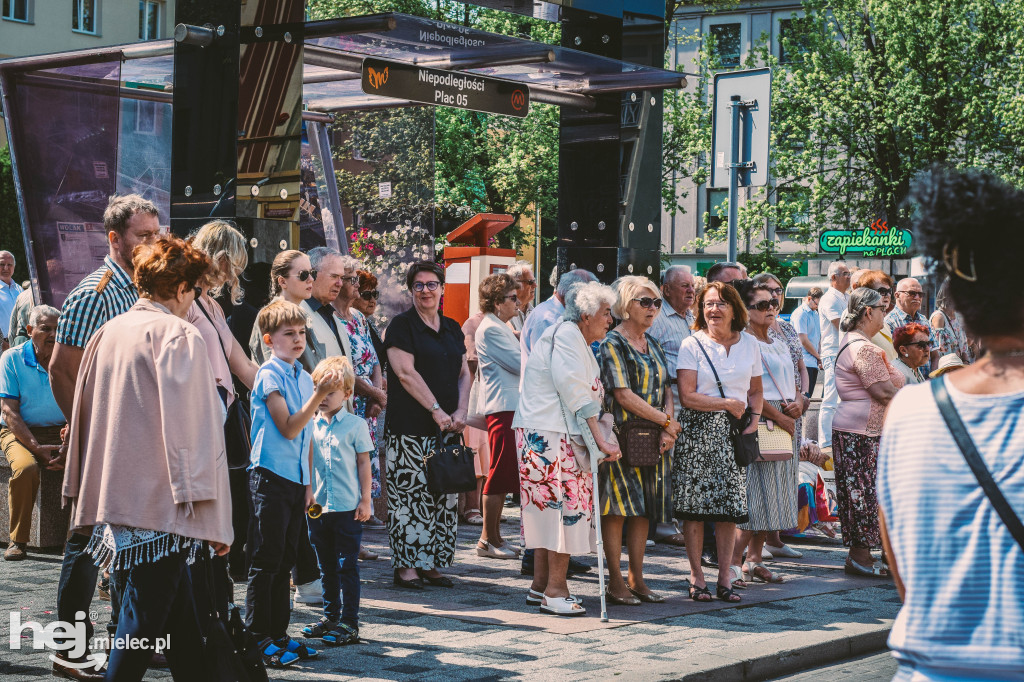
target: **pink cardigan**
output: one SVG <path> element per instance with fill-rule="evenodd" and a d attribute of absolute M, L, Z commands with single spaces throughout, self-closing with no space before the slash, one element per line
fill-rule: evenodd
<path fill-rule="evenodd" d="M 75 530 L 106 523 L 172 533 L 186 537 L 230 544 L 233 538 L 229 484 L 223 430 L 224 411 L 218 395 L 204 340 L 196 328 L 149 299 L 141 298 L 129 311 L 105 323 L 88 343 L 79 371 L 68 438 L 69 448 L 63 486 L 64 502 L 75 502 L 70 526 Z"/>

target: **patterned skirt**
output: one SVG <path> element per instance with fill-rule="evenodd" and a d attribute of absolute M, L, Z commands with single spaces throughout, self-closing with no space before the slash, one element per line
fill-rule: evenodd
<path fill-rule="evenodd" d="M 839 520 L 841 525 L 844 545 L 860 547 L 881 547 L 876 482 L 880 437 L 832 430 L 833 456 Z"/>
<path fill-rule="evenodd" d="M 370 457 L 371 465 L 371 498 L 376 499 L 381 495 L 382 489 L 381 471 L 377 459 L 376 452 L 379 446 L 378 433 L 378 420 L 382 426 L 384 416 L 383 412 L 377 417 L 370 418 L 366 416 L 366 411 L 368 402 L 365 396 L 356 396 L 353 401 L 354 413 L 367 422 L 374 450 Z"/>
<path fill-rule="evenodd" d="M 674 451 L 672 471 L 676 516 L 684 520 L 690 520 L 744 523 L 748 521 L 746 490 L 746 469 L 738 466 L 735 461 L 733 446 L 729 436 L 729 421 L 726 412 L 702 412 L 683 407 L 678 415 L 682 430 Z"/>
<path fill-rule="evenodd" d="M 453 562 L 456 542 L 458 494 L 436 495 L 427 489 L 424 458 L 435 442 L 435 436 L 414 436 L 398 435 L 386 432 L 385 438 L 388 509 L 387 527 L 390 547 L 393 553 L 393 565 L 397 568 L 420 568 L 426 570 L 450 566 Z"/>
<path fill-rule="evenodd" d="M 660 523 L 666 523 L 672 521 L 672 451 L 667 451 L 656 466 L 628 467 L 620 460 L 603 464 L 599 467 L 600 510 L 602 515 L 608 515 L 628 517 L 645 517 Z"/>
<path fill-rule="evenodd" d="M 564 433 L 516 428 L 515 433 L 519 462 L 523 536 L 525 545 L 528 549 L 540 548 L 565 554 L 581 555 L 595 551 L 596 537 L 593 525 L 593 480 L 588 461 L 589 455 L 584 447 L 572 443 Z"/>
<path fill-rule="evenodd" d="M 793 457 L 785 461 L 775 461 L 753 462 L 747 469 L 747 500 L 749 512 L 749 521 L 739 527 L 743 530 L 763 531 L 786 530 L 798 525 L 798 510 L 797 497 L 798 493 L 799 453 L 797 441 L 793 438 Z M 767 400 L 774 408 L 781 411 L 781 401 Z M 796 431 L 798 433 L 802 422 L 798 419 Z"/>

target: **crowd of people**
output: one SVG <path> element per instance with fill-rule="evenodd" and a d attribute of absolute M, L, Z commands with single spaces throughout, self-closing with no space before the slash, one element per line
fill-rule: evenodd
<path fill-rule="evenodd" d="M 948 274 L 930 318 L 922 313 L 924 290 L 918 279 L 831 263 L 828 289 L 813 288 L 786 322 L 783 284 L 774 273 L 748 273 L 740 263 L 717 263 L 701 278 L 682 265 L 667 268 L 660 286 L 644 276 L 623 276 L 608 287 L 584 269 L 561 273 L 550 298 L 533 307 L 536 276 L 524 261 L 479 283 L 480 312 L 461 326 L 441 312 L 446 270 L 434 262 L 413 262 L 405 279 L 412 305 L 379 331 L 373 323 L 378 281 L 354 259 L 324 247 L 279 253 L 271 265 L 269 300 L 257 310 L 250 330 L 236 317 L 247 265 L 245 238 L 228 222 L 210 221 L 187 240 L 161 234 L 155 205 L 135 195 L 112 197 L 103 218 L 111 247 L 103 265 L 70 293 L 62 308 L 29 306 L 22 336 L 15 336 L 22 313 L 11 302 L 10 348 L 0 360 L 1 445 L 10 463 L 11 542 L 4 559 L 24 559 L 40 469 L 64 470 L 63 497 L 73 508 L 57 594 L 59 619 L 84 624 L 100 574 L 113 605 L 110 631 L 123 639 L 172 635 L 167 659 L 175 679 L 203 678 L 197 592 L 217 605 L 228 601 L 232 579 L 246 582 L 245 621 L 267 666 L 283 666 L 318 655 L 308 639 L 335 646 L 359 641 L 359 562 L 364 524 L 386 526 L 396 588 L 452 588 L 460 497 L 428 485 L 427 461 L 448 444 L 465 441 L 473 448 L 478 486 L 463 498 L 463 518 L 482 527 L 476 554 L 498 560 L 518 560 L 531 580 L 524 601 L 553 616 L 583 616 L 586 610 L 567 577 L 586 568 L 571 558 L 595 552 L 595 524 L 600 524 L 608 570 L 607 601 L 620 607 L 665 601 L 644 579 L 645 552 L 651 538 L 686 547 L 690 600 L 742 602 L 741 589 L 789 579 L 763 562 L 772 556 L 801 557 L 781 536 L 798 527 L 800 462 L 833 469 L 848 574 L 895 578 L 908 599 L 895 649 L 908 668 L 968 668 L 982 645 L 956 639 L 975 626 L 1008 666 L 1021 657 L 1003 629 L 978 625 L 943 588 L 978 601 L 1014 601 L 1009 618 L 1021 626 L 1020 561 L 1010 586 L 995 568 L 979 583 L 961 558 L 998 551 L 1021 559 L 1009 533 L 992 515 L 971 511 L 969 525 L 992 546 L 985 550 L 948 531 L 961 510 L 978 506 L 978 492 L 951 442 L 935 446 L 941 423 L 922 383 L 962 367 L 952 380 L 943 379 L 986 460 L 1010 473 L 998 476 L 1020 501 L 1020 452 L 997 447 L 1020 441 L 1022 310 L 1018 285 L 1000 288 L 1013 309 L 997 308 L 978 283 L 1001 271 L 1001 254 L 971 250 L 962 242 L 967 221 L 941 215 L 944 199 L 936 189 L 921 189 L 925 254 Z M 927 186 L 985 187 L 994 203 L 1021 216 L 1024 203 L 987 176 L 936 174 Z M 106 679 L 141 679 L 154 654 L 146 649 L 113 649 Z M 294 582 L 296 601 L 323 604 L 323 617 L 301 629 L 305 642 L 288 636 Z M 520 501 L 522 548 L 502 536 L 499 521 L 509 495 Z M 819 375 L 824 385 L 816 439 L 805 437 L 803 424 Z M 54 673 L 75 679 L 102 679 L 62 652 Z M 233 462 L 239 424 L 248 430 L 247 458 Z M 761 456 L 745 459 L 744 436 L 758 433 Z M 994 208 L 978 204 L 976 219 L 989 226 Z M 13 273 L 13 258 L 2 252 L 0 278 Z M 713 593 L 704 568 L 719 568 Z M 961 467 L 928 465 L 943 456 Z"/>

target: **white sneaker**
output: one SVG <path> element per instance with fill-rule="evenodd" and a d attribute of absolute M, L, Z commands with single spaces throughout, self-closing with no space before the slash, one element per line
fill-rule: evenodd
<path fill-rule="evenodd" d="M 294 600 L 296 603 L 310 605 L 320 605 L 323 603 L 322 592 L 322 583 L 320 578 L 306 584 L 296 586 Z"/>
<path fill-rule="evenodd" d="M 804 555 L 797 550 L 794 549 L 785 544 L 780 547 L 771 547 L 771 552 L 775 557 L 788 558 L 800 558 Z M 765 544 L 765 558 L 769 558 L 767 556 L 768 546 Z"/>

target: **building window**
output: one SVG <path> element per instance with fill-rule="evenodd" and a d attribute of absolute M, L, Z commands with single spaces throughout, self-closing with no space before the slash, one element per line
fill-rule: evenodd
<path fill-rule="evenodd" d="M 2 7 L 2 17 L 5 19 L 24 22 L 31 22 L 30 11 L 30 0 L 3 0 Z"/>
<path fill-rule="evenodd" d="M 94 34 L 98 34 L 97 9 L 98 11 L 99 0 L 73 0 L 72 4 L 73 8 L 73 12 L 72 27 L 73 31 Z"/>
<path fill-rule="evenodd" d="M 139 40 L 153 40 L 160 38 L 160 16 L 162 3 L 150 0 L 141 0 L 139 3 Z"/>
<path fill-rule="evenodd" d="M 157 103 L 152 101 L 142 100 L 136 100 L 135 105 L 135 132 L 142 134 L 152 135 L 156 134 Z"/>
<path fill-rule="evenodd" d="M 728 190 L 718 189 L 707 189 L 708 218 L 706 226 L 706 230 L 714 230 L 723 227 L 727 221 L 726 207 L 728 196 Z"/>
<path fill-rule="evenodd" d="M 810 224 L 810 191 L 807 187 L 797 186 L 795 187 L 784 187 L 776 189 L 777 218 L 775 224 L 775 233 L 787 232 L 805 227 Z"/>
<path fill-rule="evenodd" d="M 710 26 L 709 34 L 713 39 L 713 55 L 718 65 L 725 67 L 732 67 L 739 66 L 741 62 L 741 23 L 723 23 Z"/>
<path fill-rule="evenodd" d="M 789 64 L 801 61 L 810 50 L 808 28 L 804 19 L 800 18 L 779 19 L 778 27 L 779 60 L 781 64 Z"/>

